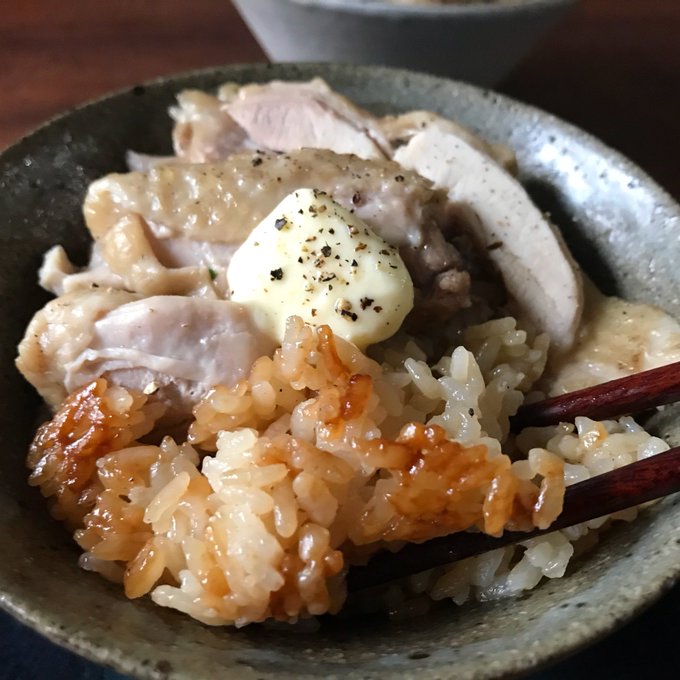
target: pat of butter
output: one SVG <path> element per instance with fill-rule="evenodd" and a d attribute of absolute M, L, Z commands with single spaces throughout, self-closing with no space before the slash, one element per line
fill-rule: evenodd
<path fill-rule="evenodd" d="M 253 231 L 232 257 L 227 274 L 232 299 L 248 307 L 257 325 L 276 340 L 282 341 L 287 318 L 298 314 L 305 322 L 315 325 L 328 324 L 336 334 L 362 348 L 390 337 L 397 331 L 413 305 L 414 293 L 411 278 L 396 248 L 383 241 L 360 219 L 336 203 L 324 192 L 303 188 L 288 195 Z"/>

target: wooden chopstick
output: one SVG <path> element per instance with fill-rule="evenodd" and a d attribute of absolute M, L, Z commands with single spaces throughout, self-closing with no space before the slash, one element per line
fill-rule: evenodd
<path fill-rule="evenodd" d="M 647 502 L 680 491 L 680 446 L 662 453 L 573 485 L 566 489 L 563 512 L 549 529 L 529 532 L 505 532 L 499 539 L 480 533 L 459 533 L 430 540 L 420 544 L 409 544 L 397 553 L 383 552 L 378 554 L 365 566 L 351 568 L 348 573 L 347 586 L 349 592 L 355 592 L 505 546 L 517 543 Z"/>
<path fill-rule="evenodd" d="M 680 362 L 672 364 L 611 381 L 535 403 L 522 406 L 510 420 L 511 430 L 517 432 L 526 427 L 555 425 L 561 422 L 572 422 L 577 416 L 586 416 L 596 421 L 640 412 L 660 406 L 680 401 Z"/>

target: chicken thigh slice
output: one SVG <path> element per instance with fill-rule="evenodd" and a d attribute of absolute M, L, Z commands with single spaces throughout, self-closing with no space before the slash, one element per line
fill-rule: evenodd
<path fill-rule="evenodd" d="M 140 297 L 123 291 L 76 291 L 53 300 L 34 316 L 19 347 L 18 368 L 52 407 L 56 407 L 68 394 L 99 376 L 127 388 L 146 392 L 167 407 L 164 423 L 178 423 L 188 418 L 194 405 L 215 385 L 233 385 L 247 376 L 255 359 L 274 350 L 272 342 L 255 328 L 246 309 L 232 301 L 174 296 Z"/>
<path fill-rule="evenodd" d="M 572 345 L 580 321 L 583 305 L 582 277 L 559 232 L 540 212 L 521 185 L 492 158 L 449 130 L 433 124 L 413 136 L 409 142 L 396 151 L 395 160 L 431 180 L 436 186 L 447 190 L 449 199 L 457 205 L 479 243 L 499 270 L 509 293 L 519 305 L 521 313 L 540 329 L 549 333 L 556 347 L 566 349 Z"/>
<path fill-rule="evenodd" d="M 47 303 L 32 319 L 18 348 L 17 367 L 51 407 L 57 407 L 69 393 L 65 385 L 69 365 L 93 343 L 94 323 L 122 305 L 139 300 L 140 296 L 125 291 L 88 288 L 67 293 Z"/>
<path fill-rule="evenodd" d="M 202 163 L 223 160 L 236 153 L 251 151 L 257 149 L 257 143 L 250 138 L 247 131 L 237 123 L 225 108 L 225 100 L 197 90 L 184 90 L 177 96 L 177 105 L 170 108 L 170 114 L 175 122 L 173 133 L 173 145 L 176 156 L 184 162 L 193 163 Z"/>
<path fill-rule="evenodd" d="M 433 112 L 417 110 L 398 115 L 386 116 L 378 120 L 378 124 L 394 150 L 406 144 L 411 138 L 432 126 L 441 131 L 447 132 L 460 138 L 468 144 L 483 153 L 491 157 L 513 175 L 517 175 L 517 162 L 513 150 L 505 144 L 491 143 L 457 122 L 445 118 Z"/>
<path fill-rule="evenodd" d="M 241 87 L 231 101 L 225 104 L 223 108 L 259 148 L 285 152 L 303 148 L 318 148 L 327 149 L 340 153 L 351 153 L 365 159 L 386 158 L 391 155 L 390 145 L 377 124 L 377 119 L 334 91 L 320 77 L 307 82 L 294 82 L 274 81 L 264 84 L 253 84 Z"/>

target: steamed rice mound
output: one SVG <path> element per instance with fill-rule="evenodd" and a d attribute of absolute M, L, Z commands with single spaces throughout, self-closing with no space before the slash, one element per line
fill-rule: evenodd
<path fill-rule="evenodd" d="M 31 482 L 52 498 L 54 514 L 80 524 L 74 537 L 84 551 L 80 565 L 123 583 L 129 598 L 150 593 L 156 603 L 178 609 L 208 624 L 241 624 L 273 618 L 292 622 L 299 617 L 338 611 L 345 598 L 343 575 L 353 555 L 370 553 L 388 541 L 414 541 L 473 528 L 497 535 L 505 528 L 526 529 L 549 526 L 561 510 L 564 482 L 562 460 L 545 450 L 532 450 L 520 475 L 492 433 L 507 431 L 507 418 L 541 370 L 517 370 L 544 365 L 546 341 L 540 336 L 531 347 L 513 320 L 501 320 L 467 332 L 486 370 L 486 380 L 474 355 L 460 346 L 431 370 L 410 340 L 404 349 L 412 354 L 405 362 L 393 346 L 382 366 L 323 328 L 313 329 L 291 316 L 283 344 L 273 357 L 261 357 L 253 366 L 249 379 L 231 388 L 216 387 L 195 410 L 187 441 L 179 445 L 167 436 L 159 447 L 133 441 L 151 430 L 158 414 L 143 395 L 133 395 L 100 379 L 69 398 L 54 419 L 42 427 L 29 458 Z M 83 456 L 82 444 L 98 432 L 100 444 Z M 122 440 L 118 427 L 125 419 L 136 424 Z M 96 396 L 94 418 L 85 395 Z"/>

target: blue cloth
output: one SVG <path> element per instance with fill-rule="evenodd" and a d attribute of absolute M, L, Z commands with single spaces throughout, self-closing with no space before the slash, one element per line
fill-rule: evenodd
<path fill-rule="evenodd" d="M 638 680 L 652 677 L 656 680 L 676 680 L 680 675 L 680 647 L 677 640 L 677 622 L 680 611 L 680 585 L 641 616 L 618 632 L 584 651 L 542 672 L 531 676 L 531 680 L 573 680 L 577 678 L 614 678 L 618 680 Z M 57 646 L 20 624 L 4 613 L 0 613 L 0 680 L 128 680 L 114 671 L 87 661 Z"/>

